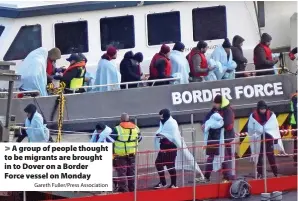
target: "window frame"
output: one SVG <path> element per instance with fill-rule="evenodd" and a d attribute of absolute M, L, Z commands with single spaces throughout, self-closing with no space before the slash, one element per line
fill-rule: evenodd
<path fill-rule="evenodd" d="M 102 47 L 102 43 L 103 45 L 102 41 L 101 26 L 101 20 L 108 19 L 114 19 L 127 17 L 131 17 L 132 19 L 133 36 L 133 46 L 129 48 L 126 48 L 120 49 L 117 47 L 118 50 L 123 50 L 134 49 L 136 46 L 136 39 L 135 26 L 136 28 L 135 23 L 135 16 L 133 15 L 122 15 L 120 16 L 104 17 L 100 18 L 99 20 L 99 24 L 100 40 L 100 50 L 103 52 L 107 51 L 105 50 L 107 49 L 103 50 Z"/>
<path fill-rule="evenodd" d="M 165 43 L 164 42 L 160 43 L 162 44 L 153 45 L 149 45 L 149 37 L 148 20 L 148 15 L 160 14 L 165 13 L 173 13 L 178 12 L 179 14 L 179 23 L 180 37 L 180 41 L 182 41 L 181 24 L 181 14 L 180 16 L 181 12 L 178 10 L 170 10 L 172 11 L 162 12 L 154 13 L 150 13 L 146 14 L 145 19 L 146 23 L 145 24 L 145 30 L 146 42 L 146 46 L 150 48 L 151 47 L 156 47 L 160 46 Z M 175 44 L 175 41 L 171 43 L 166 43 L 167 44 Z"/>
<path fill-rule="evenodd" d="M 88 53 L 90 52 L 89 39 L 89 31 L 88 20 L 84 19 L 79 19 L 81 20 L 73 21 L 59 21 L 61 22 L 57 21 L 58 22 L 54 23 L 52 27 L 53 27 L 53 40 L 54 40 L 53 42 L 55 47 L 57 47 L 56 44 L 56 36 L 55 32 L 56 34 L 55 29 L 56 31 L 55 26 L 57 24 L 68 24 L 72 23 L 85 22 L 87 23 L 87 47 L 88 51 L 87 52 L 83 52 L 83 51 L 79 53 Z M 69 55 L 72 53 L 63 54 L 61 51 L 61 55 Z"/>
<path fill-rule="evenodd" d="M 192 25 L 193 35 L 192 33 L 193 37 L 192 38 L 194 42 L 198 42 L 200 40 L 195 40 L 195 36 L 194 21 L 194 12 L 195 10 L 204 9 L 213 8 L 220 7 L 224 7 L 225 9 L 225 36 L 224 38 L 212 39 L 200 39 L 206 41 L 221 40 L 225 38 L 227 38 L 228 34 L 228 28 L 227 13 L 226 6 L 224 5 L 217 5 L 219 6 L 215 6 L 201 7 L 193 8 L 192 11 Z"/>
<path fill-rule="evenodd" d="M 43 47 L 42 46 L 43 43 L 42 38 L 42 28 L 41 24 L 33 24 L 29 25 L 24 25 L 20 27 L 17 33 L 7 50 L 5 54 L 4 55 L 3 60 L 6 61 L 13 61 L 22 60 L 26 58 L 30 52 L 34 51 L 32 50 L 29 52 L 28 52 L 27 56 L 23 57 L 25 58 L 21 58 L 10 60 L 6 59 L 7 56 L 10 51 L 8 50 L 10 50 L 12 46 L 15 42 L 19 35 L 22 28 L 25 27 L 33 27 L 37 26 L 40 27 L 40 42 L 41 46 L 37 48 Z"/>

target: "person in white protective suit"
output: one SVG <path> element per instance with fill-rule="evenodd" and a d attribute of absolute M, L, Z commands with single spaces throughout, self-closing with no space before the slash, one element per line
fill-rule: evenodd
<path fill-rule="evenodd" d="M 90 140 L 90 142 L 106 143 L 108 137 L 109 141 L 113 142 L 113 140 L 110 136 L 111 132 L 112 134 L 112 129 L 108 126 L 102 123 L 98 123 L 96 126 L 96 128 Z"/>
<path fill-rule="evenodd" d="M 222 73 L 217 71 L 215 71 L 216 75 L 218 80 L 225 79 L 235 79 L 235 70 L 237 66 L 236 62 L 233 59 L 233 55 L 231 49 L 231 44 L 228 38 L 226 38 L 223 43 L 222 46 L 217 47 L 213 52 L 211 55 L 211 59 L 212 59 L 217 62 L 220 62 L 222 66 Z"/>
<path fill-rule="evenodd" d="M 199 173 L 201 177 L 204 177 L 198 165 L 194 162 L 194 158 L 188 149 L 185 143 L 181 138 L 178 125 L 175 119 L 172 118 L 169 109 L 164 109 L 159 112 L 160 118 L 160 128 L 157 130 L 155 140 L 155 146 L 156 150 L 159 150 L 158 155 L 155 162 L 155 165 L 159 175 L 160 181 L 154 188 L 158 189 L 167 187 L 164 170 L 165 165 L 171 177 L 171 183 L 168 188 L 177 188 L 176 179 L 176 169 L 182 169 L 182 158 L 186 159 L 183 168 L 190 170 L 195 170 Z"/>
<path fill-rule="evenodd" d="M 35 143 L 49 142 L 50 137 L 48 128 L 46 126 L 44 123 L 44 120 L 41 114 L 37 112 L 37 109 L 35 105 L 34 104 L 30 104 L 26 106 L 25 110 L 23 111 L 27 113 L 27 117 L 25 121 L 26 133 L 28 138 L 28 142 L 37 142 Z"/>
<path fill-rule="evenodd" d="M 184 44 L 180 42 L 176 42 L 169 56 L 171 64 L 171 76 L 174 77 L 180 77 L 180 80 L 176 81 L 180 84 L 188 84 L 189 82 L 189 75 L 190 69 L 189 64 L 183 53 L 185 48 L 185 46 Z"/>
<path fill-rule="evenodd" d="M 42 96 L 46 96 L 48 95 L 46 87 L 47 85 L 47 71 L 46 73 L 48 56 L 55 57 L 55 59 L 59 59 L 61 56 L 60 49 L 54 48 L 52 50 L 58 50 L 53 53 L 57 53 L 54 55 L 50 55 L 48 54 L 52 52 L 50 49 L 49 53 L 45 48 L 41 47 L 29 53 L 28 55 L 16 70 L 17 74 L 21 75 L 21 80 L 15 85 L 22 91 L 39 91 L 41 97 Z"/>
<path fill-rule="evenodd" d="M 281 139 L 280 131 L 279 130 L 279 125 L 276 116 L 273 112 L 269 110 L 267 104 L 262 100 L 257 103 L 257 109 L 250 115 L 248 125 L 248 132 L 250 143 L 250 147 L 254 163 L 257 164 L 257 168 L 258 178 L 263 178 L 263 159 L 264 161 L 263 155 L 265 151 L 267 157 L 273 173 L 276 178 L 278 173 L 274 153 L 274 149 L 278 150 L 285 154 L 284 149 Z M 265 150 L 263 150 L 263 141 L 265 135 Z"/>

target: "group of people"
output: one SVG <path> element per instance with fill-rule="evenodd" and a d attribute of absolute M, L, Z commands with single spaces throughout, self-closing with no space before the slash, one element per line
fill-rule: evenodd
<path fill-rule="evenodd" d="M 185 57 L 184 53 L 185 45 L 178 41 L 171 50 L 169 46 L 165 44 L 162 45 L 159 52 L 154 55 L 150 63 L 149 69 L 150 73 L 149 77 L 143 74 L 140 65 L 143 61 L 143 54 L 139 52 L 135 54 L 131 51 L 126 52 L 120 64 L 120 68 L 117 68 L 116 64 L 113 60 L 117 58 L 117 49 L 112 46 L 108 47 L 106 51 L 102 56 L 97 66 L 96 76 L 91 75 L 86 68 L 87 58 L 81 53 L 74 53 L 66 60 L 70 62 L 69 67 L 56 67 L 56 60 L 61 59 L 61 53 L 58 48 L 54 48 L 49 51 L 41 47 L 31 52 L 24 60 L 18 68 L 17 73 L 21 75 L 21 80 L 17 87 L 22 91 L 39 91 L 41 96 L 47 96 L 47 84 L 51 83 L 56 80 L 65 83 L 65 93 L 92 91 L 107 91 L 138 87 L 138 84 L 130 84 L 126 85 L 127 82 L 138 82 L 142 80 L 153 80 L 171 78 L 177 79 L 166 79 L 171 81 L 159 81 L 153 85 L 163 85 L 171 83 L 175 83 L 186 84 L 190 82 L 195 82 L 210 81 L 226 79 L 232 79 L 242 77 L 266 75 L 274 74 L 275 65 L 278 61 L 278 55 L 272 53 L 270 47 L 272 38 L 269 34 L 263 33 L 260 42 L 254 49 L 254 62 L 256 70 L 264 70 L 253 73 L 246 73 L 245 69 L 248 61 L 243 54 L 242 47 L 244 40 L 241 36 L 236 35 L 231 44 L 228 38 L 225 39 L 222 45 L 217 47 L 210 56 L 206 55 L 208 44 L 204 41 L 199 41 L 196 47 L 192 48 L 189 54 Z M 290 59 L 294 60 L 298 48 L 294 48 L 289 55 Z M 100 87 L 89 87 L 87 90 L 82 88 L 83 85 L 91 86 L 93 84 Z M 121 87 L 118 83 L 124 83 Z"/>
<path fill-rule="evenodd" d="M 212 108 L 205 118 L 202 124 L 202 129 L 204 137 L 206 162 L 204 175 L 197 163 L 192 163 L 195 159 L 188 149 L 180 133 L 177 121 L 171 115 L 169 109 L 164 109 L 159 112 L 160 118 L 160 127 L 156 132 L 154 140 L 155 148 L 158 152 L 155 164 L 160 181 L 153 187 L 157 189 L 167 187 L 172 188 L 177 188 L 177 169 L 182 168 L 181 162 L 183 157 L 185 162 L 183 166 L 195 171 L 200 175 L 198 182 L 210 182 L 211 172 L 222 170 L 224 183 L 235 179 L 235 173 L 233 165 L 235 169 L 235 160 L 233 160 L 235 153 L 233 146 L 235 138 L 234 121 L 235 119 L 233 110 L 228 99 L 223 96 L 218 94 L 214 99 Z M 137 153 L 138 147 L 142 140 L 141 132 L 137 125 L 131 122 L 128 114 L 124 113 L 121 116 L 120 123 L 113 129 L 101 122 L 97 124 L 94 132 L 92 135 L 90 142 L 95 143 L 113 143 L 113 166 L 118 176 L 113 180 L 118 192 L 123 192 L 134 191 L 135 158 Z M 263 156 L 265 152 L 275 177 L 279 176 L 274 154 L 274 150 L 278 150 L 282 153 L 285 153 L 276 116 L 269 108 L 265 102 L 261 100 L 257 104 L 256 110 L 249 116 L 248 127 L 248 134 L 250 142 L 251 156 L 257 167 L 258 178 L 263 178 Z M 29 104 L 24 110 L 27 114 L 25 125 L 26 129 L 22 131 L 21 139 L 28 137 L 28 142 L 47 142 L 51 141 L 51 137 L 43 119 L 42 115 L 38 113 L 35 105 Z M 297 129 L 297 92 L 291 97 L 291 114 L 289 120 L 289 124 L 293 129 Z M 165 177 L 165 171 L 164 166 L 170 175 L 171 184 L 167 185 Z M 294 153 L 297 153 L 297 139 L 295 139 L 294 148 Z M 294 163 L 297 167 L 297 156 L 294 154 Z M 265 151 L 261 141 L 265 139 Z M 297 131 L 293 131 L 293 135 L 297 137 Z"/>

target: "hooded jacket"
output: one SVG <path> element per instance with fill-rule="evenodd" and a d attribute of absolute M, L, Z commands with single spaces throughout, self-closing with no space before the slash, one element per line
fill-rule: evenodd
<path fill-rule="evenodd" d="M 136 61 L 132 59 L 134 55 L 132 51 L 127 51 L 129 52 L 126 52 L 123 59 L 120 64 L 121 82 L 121 83 L 128 82 L 140 81 L 141 79 L 141 77 L 139 73 L 139 68 Z M 128 85 L 129 88 L 133 88 L 137 87 L 137 84 L 132 84 Z M 127 86 L 123 85 L 122 84 L 121 89 L 125 89 L 126 87 Z"/>
<path fill-rule="evenodd" d="M 233 58 L 233 59 L 236 63 L 237 64 L 236 71 L 237 72 L 245 71 L 246 63 L 247 63 L 247 59 L 244 57 L 243 52 L 243 51 L 240 45 L 244 40 L 241 36 L 237 35 L 233 38 L 233 40 L 231 50 L 232 50 Z M 236 77 L 244 77 L 244 74 L 236 74 Z"/>

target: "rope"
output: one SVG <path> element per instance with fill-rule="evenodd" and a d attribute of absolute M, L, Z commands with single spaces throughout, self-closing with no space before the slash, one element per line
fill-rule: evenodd
<path fill-rule="evenodd" d="M 66 86 L 64 82 L 60 82 L 59 84 L 59 88 L 55 88 L 53 84 L 51 82 L 47 87 L 48 91 L 53 94 L 56 95 L 58 95 L 58 100 L 57 98 L 58 104 L 58 129 L 56 142 L 61 142 L 62 138 L 62 129 L 63 125 L 64 113 L 65 101 L 64 90 Z"/>

